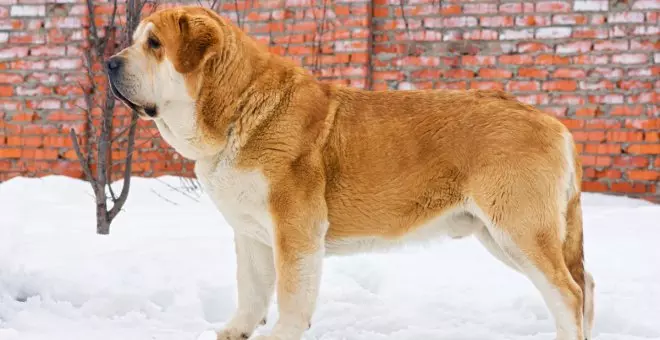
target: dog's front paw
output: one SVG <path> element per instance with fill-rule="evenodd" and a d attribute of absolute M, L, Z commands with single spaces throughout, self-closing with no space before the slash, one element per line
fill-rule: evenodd
<path fill-rule="evenodd" d="M 239 330 L 235 328 L 228 328 L 217 332 L 217 340 L 244 340 L 249 338 L 250 336 L 250 332 L 243 330 Z"/>

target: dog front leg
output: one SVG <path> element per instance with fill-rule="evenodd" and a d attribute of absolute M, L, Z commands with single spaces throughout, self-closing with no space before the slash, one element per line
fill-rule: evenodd
<path fill-rule="evenodd" d="M 311 324 L 311 320 L 316 304 L 320 283 L 324 253 L 324 236 L 327 225 L 321 223 L 306 228 L 289 224 L 278 225 L 275 234 L 274 250 L 277 278 L 276 284 L 279 319 L 270 335 L 258 337 L 254 340 L 299 340 Z"/>
<path fill-rule="evenodd" d="M 235 242 L 237 261 L 237 273 L 238 305 L 234 315 L 224 328 L 217 336 L 217 340 L 230 340 L 247 339 L 261 323 L 265 323 L 265 319 L 274 290 L 275 278 L 275 271 L 272 248 L 254 239 L 243 235 L 235 234 Z"/>

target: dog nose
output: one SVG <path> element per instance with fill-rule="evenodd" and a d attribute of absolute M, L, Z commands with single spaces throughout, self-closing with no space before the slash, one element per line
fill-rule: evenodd
<path fill-rule="evenodd" d="M 111 57 L 106 63 L 107 69 L 110 71 L 115 71 L 119 69 L 122 65 L 123 64 L 122 60 L 116 57 Z"/>

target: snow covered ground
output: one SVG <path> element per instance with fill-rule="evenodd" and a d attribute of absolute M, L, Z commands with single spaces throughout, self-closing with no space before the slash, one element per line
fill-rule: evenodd
<path fill-rule="evenodd" d="M 114 224 L 109 237 L 95 236 L 93 204 L 88 183 L 53 176 L 41 179 L 15 178 L 0 185 L 0 340 L 100 340 L 193 339 L 205 329 L 219 327 L 227 320 L 235 306 L 234 258 L 231 230 L 206 197 L 195 193 L 184 194 L 171 188 L 181 186 L 178 178 L 143 179 L 135 178 L 127 205 Z M 538 293 L 526 279 L 494 260 L 473 238 L 389 253 L 327 259 L 319 304 L 307 339 L 342 340 L 418 339 L 481 340 L 553 340 L 553 323 Z M 660 206 L 632 199 L 585 194 L 586 253 L 589 268 L 596 280 L 596 317 L 595 340 L 660 339 Z M 269 323 L 260 333 L 272 326 L 276 316 L 275 308 L 271 308 Z"/>

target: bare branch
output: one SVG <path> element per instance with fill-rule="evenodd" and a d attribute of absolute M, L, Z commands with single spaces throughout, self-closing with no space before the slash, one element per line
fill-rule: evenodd
<path fill-rule="evenodd" d="M 107 188 L 108 186 L 108 192 L 109 190 L 111 201 L 112 199 L 113 204 L 116 204 L 117 198 L 116 194 L 115 193 L 113 188 L 112 187 L 112 183 L 108 183 Z"/>
<path fill-rule="evenodd" d="M 129 131 L 127 153 L 123 182 L 122 189 L 118 198 L 114 202 L 113 206 L 108 213 L 109 219 L 112 220 L 119 212 L 125 203 L 127 198 L 130 187 L 131 176 L 132 170 L 132 156 L 134 145 L 136 128 L 137 124 L 133 124 L 134 120 L 136 122 L 138 118 L 137 113 L 133 110 L 131 120 L 131 127 Z"/>
<path fill-rule="evenodd" d="M 81 165 L 83 171 L 87 179 L 92 186 L 95 192 L 97 191 L 98 184 L 92 174 L 89 164 L 83 155 L 79 145 L 75 131 L 72 127 L 69 134 L 73 144 L 74 150 Z"/>
<path fill-rule="evenodd" d="M 236 17 L 237 25 L 241 28 L 243 28 L 242 21 L 240 16 L 240 12 L 238 4 L 238 0 L 234 0 L 234 4 Z"/>
<path fill-rule="evenodd" d="M 115 135 L 111 140 L 111 142 L 115 142 L 127 132 L 128 132 L 133 125 L 133 124 L 128 124 L 130 125 L 126 127 L 117 133 Z M 134 124 L 138 124 L 137 120 Z"/>
<path fill-rule="evenodd" d="M 405 13 L 405 6 L 404 1 L 407 1 L 405 0 L 399 0 L 399 4 L 401 12 L 401 15 L 404 22 L 406 33 L 408 35 L 408 39 L 411 40 L 412 40 L 412 36 L 410 31 L 409 24 L 407 17 Z"/>

